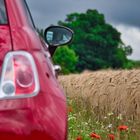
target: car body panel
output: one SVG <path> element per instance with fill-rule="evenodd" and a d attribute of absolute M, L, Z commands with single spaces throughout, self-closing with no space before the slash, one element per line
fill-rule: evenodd
<path fill-rule="evenodd" d="M 0 28 L 0 72 L 1 70 L 4 58 L 7 52 L 11 51 L 12 49 L 11 39 L 9 26 L 5 25 L 1 25 Z"/>
<path fill-rule="evenodd" d="M 33 57 L 35 61 L 37 68 L 39 77 L 40 87 L 40 91 L 37 96 L 31 98 L 10 100 L 0 100 L 0 139 L 6 138 L 9 139 L 10 137 L 16 140 L 17 139 L 38 139 L 40 138 L 46 140 L 66 140 L 67 122 L 67 115 L 66 102 L 66 98 L 56 79 L 54 73 L 53 75 L 53 70 L 50 58 L 45 54 L 49 54 L 46 44 L 42 41 L 34 28 L 30 26 L 29 22 L 23 9 L 22 10 L 22 5 L 21 0 L 5 0 L 7 9 L 7 13 L 9 22 L 9 25 L 0 26 L 0 68 L 2 68 L 2 64 L 4 59 L 5 54 L 10 51 L 14 51 L 23 50 L 29 52 Z"/>

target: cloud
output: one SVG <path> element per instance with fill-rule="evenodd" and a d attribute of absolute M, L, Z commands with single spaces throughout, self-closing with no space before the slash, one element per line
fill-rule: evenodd
<path fill-rule="evenodd" d="M 131 57 L 129 58 L 135 59 L 139 59 L 140 61 L 140 51 L 139 47 L 140 43 L 140 29 L 139 31 L 140 24 L 139 19 L 140 21 L 140 10 L 139 6 L 140 4 L 140 0 L 35 0 L 27 0 L 37 27 L 44 28 L 52 24 L 57 24 L 58 21 L 61 20 L 63 21 L 66 17 L 66 15 L 71 13 L 74 12 L 84 12 L 88 9 L 97 9 L 99 12 L 104 14 L 107 21 L 107 22 L 112 24 L 116 26 L 118 30 L 122 33 L 122 39 L 126 45 L 130 45 L 132 46 L 134 51 Z"/>
<path fill-rule="evenodd" d="M 35 0 L 27 0 L 28 3 L 31 10 L 33 14 L 33 16 L 37 24 L 37 26 L 44 27 L 51 24 L 56 24 L 58 20 L 63 20 L 65 19 L 67 14 L 74 12 L 84 12 L 88 9 L 96 9 L 103 13 L 105 16 L 108 22 L 120 23 L 125 24 L 136 26 L 140 26 L 140 21 L 139 23 L 140 15 L 140 10 L 139 6 L 140 4 L 140 0 Z"/>
<path fill-rule="evenodd" d="M 139 28 L 126 25 L 120 24 L 122 25 L 117 25 L 116 27 L 122 34 L 121 39 L 122 37 L 123 42 L 127 45 L 131 45 L 131 46 L 133 49 L 133 54 L 130 56 L 129 57 L 130 59 L 139 60 L 140 60 L 140 30 Z"/>

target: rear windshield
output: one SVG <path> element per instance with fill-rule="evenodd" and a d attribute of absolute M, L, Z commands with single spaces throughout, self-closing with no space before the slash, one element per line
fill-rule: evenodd
<path fill-rule="evenodd" d="M 4 0 L 0 0 L 0 25 L 3 24 L 7 24 L 7 16 L 5 6 Z"/>

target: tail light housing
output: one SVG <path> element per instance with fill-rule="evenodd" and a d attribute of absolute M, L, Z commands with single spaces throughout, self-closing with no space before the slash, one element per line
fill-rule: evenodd
<path fill-rule="evenodd" d="M 27 52 L 23 51 L 17 51 L 13 52 L 9 52 L 5 57 L 2 69 L 0 84 L 0 99 L 10 99 L 21 98 L 25 98 L 32 97 L 37 95 L 40 89 L 38 77 L 37 69 L 33 58 L 32 55 Z"/>

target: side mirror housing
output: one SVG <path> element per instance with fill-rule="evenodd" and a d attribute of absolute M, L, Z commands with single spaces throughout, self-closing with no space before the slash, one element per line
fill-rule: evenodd
<path fill-rule="evenodd" d="M 66 27 L 60 26 L 51 26 L 46 29 L 44 34 L 45 38 L 46 41 L 49 46 L 57 47 L 58 46 L 64 45 L 70 43 L 73 37 L 73 31 L 70 29 Z"/>

